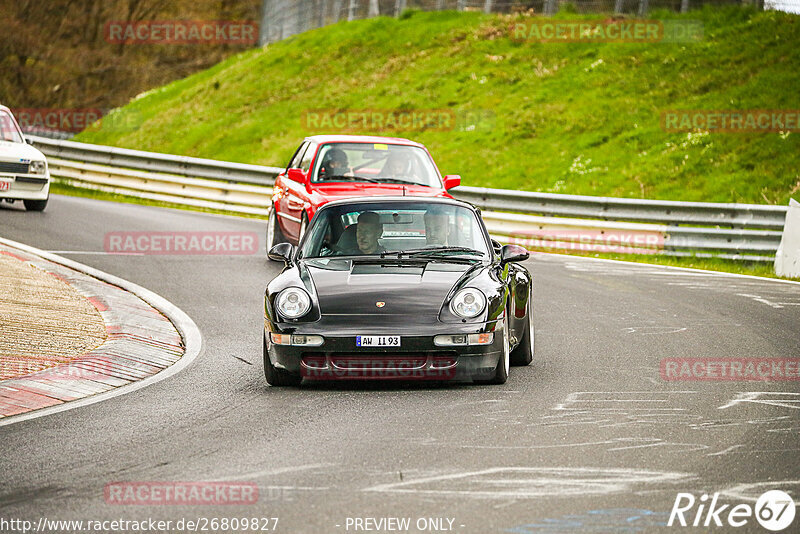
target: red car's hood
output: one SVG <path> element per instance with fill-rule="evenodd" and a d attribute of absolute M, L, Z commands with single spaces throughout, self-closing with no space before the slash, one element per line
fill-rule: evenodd
<path fill-rule="evenodd" d="M 379 184 L 364 182 L 348 182 L 346 183 L 320 184 L 314 184 L 314 191 L 322 197 L 325 202 L 346 198 L 369 196 L 387 196 L 450 197 L 443 189 L 416 185 L 386 184 Z"/>

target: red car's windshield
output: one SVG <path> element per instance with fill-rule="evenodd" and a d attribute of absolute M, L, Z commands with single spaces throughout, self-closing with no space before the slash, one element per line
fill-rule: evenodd
<path fill-rule="evenodd" d="M 385 183 L 411 184 L 442 188 L 442 183 L 430 157 L 422 148 L 412 146 L 372 143 L 328 143 L 320 148 L 312 177 L 312 183 L 321 183 L 335 181 L 361 181 Z"/>

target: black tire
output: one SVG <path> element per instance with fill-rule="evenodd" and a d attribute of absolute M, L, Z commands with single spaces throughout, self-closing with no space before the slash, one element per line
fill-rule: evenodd
<path fill-rule="evenodd" d="M 25 207 L 27 211 L 34 211 L 39 212 L 44 211 L 48 203 L 49 199 L 39 200 L 34 200 L 24 199 L 23 202 Z"/>
<path fill-rule="evenodd" d="M 509 376 L 510 360 L 510 353 L 508 327 L 508 320 L 506 319 L 503 330 L 503 353 L 495 369 L 494 375 L 491 379 L 485 380 L 475 380 L 476 383 L 481 384 L 505 384 Z"/>
<path fill-rule="evenodd" d="M 516 348 L 512 351 L 510 356 L 511 360 L 511 365 L 516 366 L 527 366 L 532 362 L 534 351 L 534 330 L 532 314 L 532 291 L 528 299 L 525 327 L 522 339 Z"/>
<path fill-rule="evenodd" d="M 299 246 L 306 232 L 308 225 L 308 219 L 305 213 L 306 212 L 304 212 L 301 218 L 301 224 L 298 236 L 298 246 Z"/>
<path fill-rule="evenodd" d="M 280 227 L 274 206 L 269 209 L 268 222 L 266 237 L 266 253 L 269 254 L 269 251 L 276 245 L 287 241 L 282 232 Z"/>
<path fill-rule="evenodd" d="M 274 367 L 271 363 L 269 356 L 268 344 L 265 336 L 263 342 L 264 360 L 264 370 L 267 383 L 271 386 L 276 387 L 299 386 L 302 380 L 302 376 L 296 375 L 287 371 Z"/>

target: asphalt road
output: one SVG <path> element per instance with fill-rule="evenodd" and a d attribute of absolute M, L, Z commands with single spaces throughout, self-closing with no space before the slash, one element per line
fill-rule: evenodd
<path fill-rule="evenodd" d="M 60 254 L 139 284 L 165 297 L 192 317 L 203 335 L 204 350 L 188 369 L 155 385 L 101 403 L 0 428 L 0 519 L 65 520 L 278 517 L 278 533 L 354 532 L 354 518 L 411 518 L 411 532 L 427 531 L 419 518 L 449 518 L 442 523 L 456 532 L 661 532 L 678 492 L 720 494 L 720 504 L 750 503 L 766 489 L 782 489 L 800 498 L 800 381 L 664 381 L 659 370 L 663 358 L 800 358 L 800 285 L 538 254 L 526 263 L 535 278 L 536 353 L 531 367 L 513 368 L 508 383 L 502 386 L 337 383 L 284 389 L 266 387 L 261 359 L 262 297 L 265 285 L 280 269 L 261 254 L 238 256 L 103 255 L 104 234 L 114 231 L 257 231 L 263 240 L 263 222 L 55 196 L 44 214 L 27 213 L 14 207 L 0 207 L 0 236 Z M 141 506 L 106 504 L 104 486 L 118 481 L 241 481 L 259 485 L 258 503 L 232 506 Z M 716 531 L 765 532 L 752 517 L 743 528 L 722 527 Z M 693 521 L 697 506 L 685 515 Z"/>

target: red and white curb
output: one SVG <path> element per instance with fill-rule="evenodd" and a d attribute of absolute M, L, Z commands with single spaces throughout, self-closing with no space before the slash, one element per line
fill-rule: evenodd
<path fill-rule="evenodd" d="M 188 366 L 200 353 L 202 342 L 200 333 L 195 324 L 186 314 L 167 300 L 140 286 L 82 264 L 0 237 L 0 251 L 29 263 L 63 280 L 85 297 L 95 306 L 106 324 L 108 338 L 101 346 L 64 364 L 21 377 L 0 381 L 0 426 L 68 410 L 131 392 L 171 376 Z"/>

